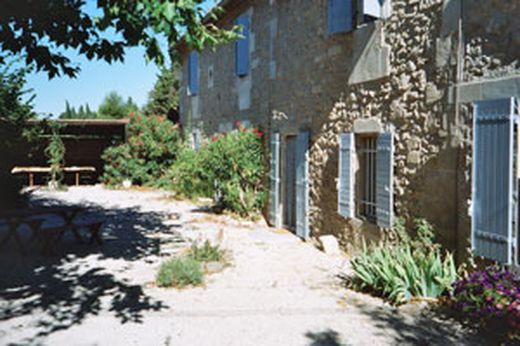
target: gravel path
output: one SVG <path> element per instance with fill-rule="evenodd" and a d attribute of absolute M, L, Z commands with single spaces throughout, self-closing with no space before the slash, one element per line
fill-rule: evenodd
<path fill-rule="evenodd" d="M 401 311 L 390 307 L 378 299 L 346 290 L 336 277 L 347 264 L 344 258 L 327 256 L 289 233 L 270 229 L 263 224 L 234 220 L 226 216 L 216 216 L 193 204 L 169 200 L 160 192 L 112 191 L 96 187 L 77 187 L 63 193 L 36 192 L 32 200 L 37 204 L 79 204 L 91 206 L 84 219 L 105 220 L 103 247 L 76 245 L 73 238 L 64 238 L 57 257 L 41 257 L 35 247 L 30 256 L 19 256 L 12 248 L 0 253 L 0 344 L 58 345 L 301 345 L 476 344 L 476 340 L 467 335 L 452 321 L 432 317 L 431 313 L 412 304 Z M 163 259 L 181 252 L 194 240 L 213 239 L 223 235 L 223 245 L 231 253 L 231 265 L 222 272 L 208 276 L 204 286 L 180 290 L 155 287 L 153 283 L 155 272 Z M 59 221 L 48 219 L 49 225 Z"/>

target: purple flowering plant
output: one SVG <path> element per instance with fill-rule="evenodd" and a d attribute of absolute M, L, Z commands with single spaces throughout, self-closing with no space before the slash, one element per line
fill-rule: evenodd
<path fill-rule="evenodd" d="M 473 272 L 461 279 L 455 282 L 452 297 L 455 309 L 474 321 L 478 321 L 481 325 L 494 328 L 498 326 L 502 330 L 511 338 L 516 339 L 520 339 L 520 278 L 508 269 L 497 266 L 492 266 L 483 270 Z"/>

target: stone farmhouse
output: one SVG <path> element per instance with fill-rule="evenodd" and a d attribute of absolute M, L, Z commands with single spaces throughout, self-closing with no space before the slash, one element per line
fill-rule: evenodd
<path fill-rule="evenodd" d="M 242 38 L 235 42 L 199 52 L 191 51 L 182 45 L 181 101 L 180 112 L 181 123 L 192 131 L 194 145 L 199 145 L 202 135 L 232 130 L 236 121 L 260 127 L 266 134 L 265 145 L 270 158 L 270 196 L 266 215 L 272 226 L 290 229 L 305 239 L 333 233 L 348 250 L 358 248 L 363 239 L 378 239 L 400 216 L 406 220 L 422 217 L 434 224 L 442 244 L 455 252 L 460 261 L 472 250 L 482 257 L 510 264 L 518 262 L 518 180 L 520 173 L 518 162 L 518 102 L 520 95 L 520 0 L 222 0 L 225 15 L 216 24 L 223 27 L 242 26 Z"/>

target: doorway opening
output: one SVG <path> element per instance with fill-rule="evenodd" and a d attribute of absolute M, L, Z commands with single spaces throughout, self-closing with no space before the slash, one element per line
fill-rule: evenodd
<path fill-rule="evenodd" d="M 296 228 L 296 149 L 297 137 L 292 135 L 285 138 L 284 167 L 282 172 L 283 176 L 283 186 L 284 184 L 283 193 L 284 196 L 283 201 L 283 225 L 287 228 L 293 230 Z"/>

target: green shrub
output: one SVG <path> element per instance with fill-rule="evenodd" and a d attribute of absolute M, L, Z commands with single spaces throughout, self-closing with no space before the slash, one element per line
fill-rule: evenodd
<path fill-rule="evenodd" d="M 402 222 L 398 223 L 395 229 L 396 240 L 392 241 L 385 240 L 382 244 L 369 246 L 363 245 L 363 250 L 361 254 L 351 260 L 353 274 L 349 279 L 349 283 L 354 289 L 372 292 L 385 298 L 394 304 L 400 304 L 408 301 L 413 297 L 426 297 L 435 298 L 451 290 L 451 285 L 457 278 L 457 270 L 455 266 L 453 256 L 449 253 L 443 253 L 438 244 L 433 242 L 433 227 L 423 220 L 417 220 L 416 225 L 417 236 L 414 241 L 408 236 Z"/>
<path fill-rule="evenodd" d="M 205 170 L 205 165 L 201 162 L 202 155 L 197 151 L 192 149 L 191 145 L 184 143 L 179 151 L 175 162 L 168 172 L 167 177 L 170 188 L 183 197 L 192 198 L 212 196 L 214 190 L 212 180 L 212 173 Z"/>
<path fill-rule="evenodd" d="M 256 129 L 248 129 L 238 124 L 236 130 L 223 134 L 212 136 L 209 141 L 196 151 L 185 146 L 172 168 L 170 174 L 173 190 L 186 197 L 197 197 L 202 196 L 212 198 L 218 195 L 218 202 L 224 208 L 245 217 L 251 216 L 259 212 L 263 206 L 266 195 L 263 182 L 265 170 L 265 159 L 262 141 L 263 134 Z"/>
<path fill-rule="evenodd" d="M 221 261 L 224 257 L 225 253 L 219 246 L 215 246 L 211 245 L 207 239 L 201 247 L 197 243 L 192 244 L 189 256 L 196 260 L 200 262 L 217 262 Z"/>
<path fill-rule="evenodd" d="M 184 287 L 190 285 L 200 285 L 203 281 L 203 275 L 200 263 L 195 259 L 189 256 L 187 257 L 170 259 L 162 263 L 156 276 L 157 285 L 161 287 L 169 287 L 173 286 L 178 287 Z"/>
<path fill-rule="evenodd" d="M 131 114 L 129 119 L 127 143 L 107 148 L 102 157 L 105 162 L 104 173 L 101 181 L 110 186 L 120 185 L 124 179 L 129 179 L 136 185 L 159 186 L 164 183 L 163 178 L 169 168 L 173 163 L 181 145 L 181 133 L 177 126 L 162 116 L 150 116 L 144 117 Z"/>
<path fill-rule="evenodd" d="M 50 173 L 51 183 L 57 188 L 61 187 L 64 179 L 65 155 L 65 146 L 60 136 L 59 132 L 60 124 L 55 122 L 48 124 L 50 125 L 51 133 L 50 141 L 44 151 L 44 152 L 48 159 L 48 163 L 50 167 Z"/>

